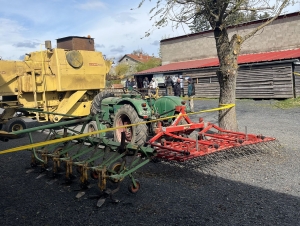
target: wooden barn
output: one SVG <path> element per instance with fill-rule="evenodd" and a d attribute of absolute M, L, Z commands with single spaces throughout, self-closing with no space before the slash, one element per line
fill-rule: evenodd
<path fill-rule="evenodd" d="M 256 35 L 243 44 L 241 54 L 238 58 L 239 67 L 237 80 L 236 95 L 237 98 L 291 98 L 300 96 L 300 41 L 299 37 L 300 29 L 300 13 L 296 12 L 280 16 Z M 196 95 L 200 97 L 219 97 L 219 85 L 216 73 L 219 64 L 217 55 L 213 30 L 199 32 L 161 40 L 160 46 L 162 61 L 162 66 L 138 73 L 136 76 L 145 76 L 158 78 L 162 81 L 164 76 L 169 75 L 175 78 L 179 76 L 193 78 L 196 85 Z M 228 31 L 229 37 L 235 34 L 243 35 L 248 33 L 258 26 L 264 23 L 268 19 L 262 19 L 228 27 Z M 186 90 L 186 82 L 184 85 Z"/>
<path fill-rule="evenodd" d="M 260 53 L 239 55 L 238 59 L 239 67 L 238 72 L 236 92 L 236 98 L 273 98 L 277 99 L 282 98 L 300 97 L 300 47 L 298 49 Z M 162 66 L 144 71 L 137 74 L 139 76 L 144 76 L 149 75 L 154 76 L 159 74 L 164 76 L 179 77 L 180 75 L 184 78 L 191 77 L 194 81 L 196 88 L 196 97 L 202 97 L 219 98 L 219 85 L 216 73 L 219 63 L 218 58 L 209 58 L 197 60 L 185 61 L 167 64 Z M 187 83 L 184 83 L 185 93 L 187 88 Z"/>

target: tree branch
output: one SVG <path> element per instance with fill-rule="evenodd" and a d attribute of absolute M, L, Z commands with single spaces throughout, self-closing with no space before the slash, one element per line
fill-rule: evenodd
<path fill-rule="evenodd" d="M 249 33 L 247 34 L 243 37 L 242 36 L 241 44 L 248 39 L 253 36 L 256 32 L 260 30 L 271 23 L 281 14 L 282 10 L 286 7 L 289 2 L 289 0 L 284 0 L 280 7 L 279 7 L 278 11 L 273 18 L 267 21 L 263 24 L 259 26 Z"/>
<path fill-rule="evenodd" d="M 241 0 L 236 3 L 236 4 L 232 9 L 225 13 L 224 14 L 223 18 L 224 20 L 230 15 L 237 11 L 238 11 L 238 10 L 241 5 L 241 4 L 245 2 L 245 0 Z"/>

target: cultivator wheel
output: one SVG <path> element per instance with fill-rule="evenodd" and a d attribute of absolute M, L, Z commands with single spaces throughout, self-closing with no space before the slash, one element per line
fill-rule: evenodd
<path fill-rule="evenodd" d="M 140 118 L 135 110 L 131 105 L 125 104 L 119 109 L 115 115 L 113 126 L 114 127 L 118 127 L 132 124 L 138 124 L 139 125 L 131 126 L 124 128 L 116 129 L 114 132 L 114 137 L 117 142 L 121 142 L 121 133 L 125 131 L 125 142 L 132 143 L 138 145 L 144 145 L 147 140 L 148 136 L 148 128 L 146 124 L 139 124 L 137 123 L 140 123 L 144 121 Z"/>
<path fill-rule="evenodd" d="M 137 180 L 134 181 L 136 182 L 131 182 L 128 187 L 129 192 L 133 193 L 134 194 L 138 192 L 140 188 L 140 182 Z"/>
<path fill-rule="evenodd" d="M 87 132 L 90 133 L 90 132 L 94 132 L 98 130 L 97 125 L 98 124 L 94 121 L 93 121 L 89 123 L 88 126 Z M 95 137 L 98 137 L 100 135 L 98 134 L 94 135 L 91 136 Z"/>
<path fill-rule="evenodd" d="M 8 132 L 14 132 L 23 130 L 27 128 L 27 126 L 24 120 L 20 118 L 13 118 L 11 119 L 5 124 L 3 129 Z M 24 134 L 19 134 L 18 137 L 20 138 L 25 136 L 25 132 Z"/>
<path fill-rule="evenodd" d="M 124 170 L 124 165 L 126 164 L 119 162 L 114 163 L 111 167 L 110 167 L 108 175 L 113 175 L 118 174 Z M 122 181 L 125 178 L 115 179 L 111 178 L 110 181 L 114 182 L 112 183 L 117 183 Z"/>

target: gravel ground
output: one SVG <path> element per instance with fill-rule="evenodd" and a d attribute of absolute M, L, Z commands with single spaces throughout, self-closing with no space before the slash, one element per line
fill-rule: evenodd
<path fill-rule="evenodd" d="M 25 173 L 29 169 L 30 153 L 25 151 L 10 154 L 0 155 L 0 225 L 168 225 L 299 225 L 300 219 L 300 154 L 299 141 L 300 135 L 299 108 L 284 110 L 272 107 L 272 101 L 237 100 L 237 114 L 240 130 L 244 131 L 246 125 L 248 133 L 262 134 L 276 137 L 284 148 L 279 152 L 271 151 L 264 154 L 259 153 L 239 158 L 225 160 L 214 164 L 204 164 L 198 169 L 189 165 L 182 165 L 163 163 L 150 163 L 139 170 L 136 175 L 142 186 L 139 192 L 133 195 L 127 191 L 128 178 L 123 181 L 120 191 L 114 196 L 122 202 L 115 204 L 108 200 L 101 208 L 96 208 L 96 200 L 90 198 L 86 195 L 79 199 L 75 198 L 79 183 L 75 183 L 70 186 L 65 186 L 62 179 L 53 181 L 45 176 L 40 179 L 36 179 L 40 174 L 38 169 L 30 173 Z M 217 100 L 202 100 L 195 102 L 195 110 L 209 109 L 217 106 Z M 6 143 L 1 142 L 0 150 L 28 143 L 27 138 L 12 140 Z M 217 119 L 217 113 L 205 113 L 191 118 L 203 117 L 207 121 L 215 123 Z M 92 188 L 87 191 L 89 195 L 97 194 L 97 185 L 92 180 Z M 41 134 L 36 134 L 37 139 L 42 139 Z"/>

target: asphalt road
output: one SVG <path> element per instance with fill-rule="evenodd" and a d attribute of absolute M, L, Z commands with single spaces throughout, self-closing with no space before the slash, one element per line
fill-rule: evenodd
<path fill-rule="evenodd" d="M 299 225 L 300 219 L 300 151 L 299 144 L 300 132 L 299 109 L 284 110 L 272 107 L 273 101 L 238 100 L 237 105 L 237 114 L 240 130 L 244 132 L 246 125 L 248 133 L 262 134 L 275 137 L 279 140 L 282 147 L 279 151 L 271 149 L 263 153 L 256 153 L 238 158 L 232 158 L 220 157 L 221 161 L 213 163 L 197 162 L 184 164 L 150 163 L 135 173 L 141 184 L 141 190 L 136 194 L 129 193 L 127 189 L 128 179 L 124 179 L 120 191 L 114 196 L 122 202 L 115 204 L 108 199 L 101 208 L 96 208 L 96 200 L 88 198 L 98 192 L 96 181 L 91 181 L 91 186 L 86 195 L 79 199 L 75 198 L 78 188 L 78 182 L 66 187 L 61 179 L 53 180 L 45 176 L 37 179 L 40 174 L 38 168 L 28 174 L 30 159 L 30 153 L 25 151 L 0 155 L 0 225 Z M 217 107 L 217 100 L 195 101 L 195 110 L 206 109 Z M 5 150 L 11 147 L 28 144 L 28 137 L 0 144 L 0 150 Z M 202 117 L 207 121 L 215 123 L 217 119 L 217 113 L 207 113 L 193 116 L 192 118 Z M 37 141 L 44 139 L 42 134 L 34 134 Z"/>

